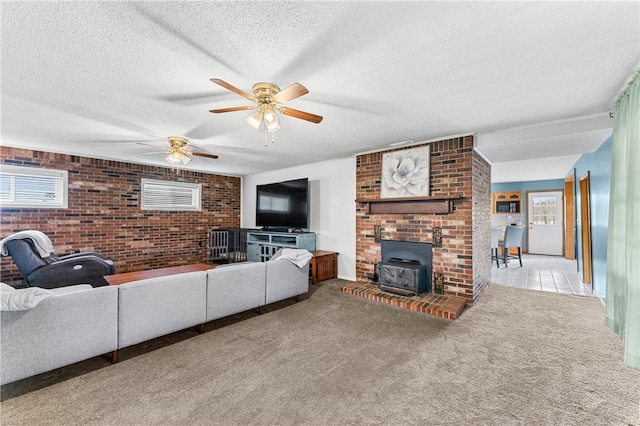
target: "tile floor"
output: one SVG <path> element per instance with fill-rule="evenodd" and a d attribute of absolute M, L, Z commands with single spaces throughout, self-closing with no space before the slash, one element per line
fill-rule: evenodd
<path fill-rule="evenodd" d="M 526 254 L 522 256 L 523 267 L 520 267 L 517 259 L 510 259 L 508 269 L 501 263 L 499 268 L 492 262 L 491 282 L 502 285 L 542 291 L 588 296 L 594 296 L 591 285 L 583 283 L 580 276 L 577 272 L 576 261 L 566 259 L 560 256 L 532 255 Z"/>

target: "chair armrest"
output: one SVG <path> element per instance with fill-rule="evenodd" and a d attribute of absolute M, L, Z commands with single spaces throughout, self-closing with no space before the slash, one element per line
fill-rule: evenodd
<path fill-rule="evenodd" d="M 73 258 L 84 256 L 94 256 L 103 260 L 110 260 L 108 259 L 102 255 L 96 252 L 80 252 L 78 253 L 74 253 L 58 257 L 58 260 L 72 259 Z"/>
<path fill-rule="evenodd" d="M 109 285 L 102 276 L 115 274 L 115 267 L 112 261 L 103 259 L 92 255 L 83 255 L 57 261 L 57 262 L 43 266 L 35 270 L 25 278 L 30 286 L 36 286 L 44 288 L 53 288 L 78 284 L 90 284 L 95 287 L 98 286 Z"/>

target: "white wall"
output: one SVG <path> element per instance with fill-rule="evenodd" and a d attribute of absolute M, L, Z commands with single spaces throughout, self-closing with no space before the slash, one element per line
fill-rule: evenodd
<path fill-rule="evenodd" d="M 309 231 L 316 232 L 316 249 L 321 250 L 327 250 L 339 252 L 338 259 L 339 263 L 338 272 L 339 278 L 355 281 L 355 228 L 356 214 L 355 210 L 356 164 L 355 156 L 351 158 L 315 163 L 246 176 L 243 177 L 241 226 L 247 228 L 255 228 L 256 185 L 308 177 L 310 190 L 310 226 Z"/>

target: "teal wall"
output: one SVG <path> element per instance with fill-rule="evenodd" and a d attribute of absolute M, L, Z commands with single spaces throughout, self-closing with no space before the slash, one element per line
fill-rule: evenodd
<path fill-rule="evenodd" d="M 590 182 L 590 202 L 591 224 L 592 254 L 592 286 L 597 295 L 604 299 L 606 291 L 607 236 L 609 212 L 609 199 L 611 172 L 611 159 L 612 137 L 609 137 L 595 153 L 583 154 L 574 166 L 576 181 L 576 194 L 575 198 L 576 214 L 578 220 L 576 232 L 576 241 L 578 269 L 582 274 L 583 269 L 582 260 L 582 225 L 579 221 L 581 213 L 580 205 L 581 205 L 579 186 L 579 181 L 588 171 Z"/>
<path fill-rule="evenodd" d="M 564 179 L 556 179 L 552 180 L 544 180 L 520 182 L 496 183 L 492 184 L 491 192 L 520 191 L 522 192 L 522 202 L 521 209 L 523 216 L 523 224 L 527 225 L 527 191 L 539 191 L 554 190 L 564 191 Z M 522 246 L 524 252 L 528 251 L 527 240 L 527 233 L 525 229 Z"/>

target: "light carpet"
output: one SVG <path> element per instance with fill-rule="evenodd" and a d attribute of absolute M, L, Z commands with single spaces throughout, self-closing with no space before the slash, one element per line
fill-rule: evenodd
<path fill-rule="evenodd" d="M 496 425 L 611 425 L 640 423 L 640 372 L 623 365 L 623 343 L 604 326 L 603 307 L 598 299 L 490 285 L 474 306 L 466 310 L 458 320 L 450 321 L 341 293 L 342 280 L 331 280 L 312 287 L 309 295 L 299 302 L 285 301 L 261 316 L 252 311 L 207 325 L 204 335 L 188 330 L 123 350 L 120 363 L 111 366 L 106 355 L 2 387 L 1 420 L 2 425 L 27 424 L 138 425 L 209 424 L 417 424 L 426 425 L 473 424 Z"/>

